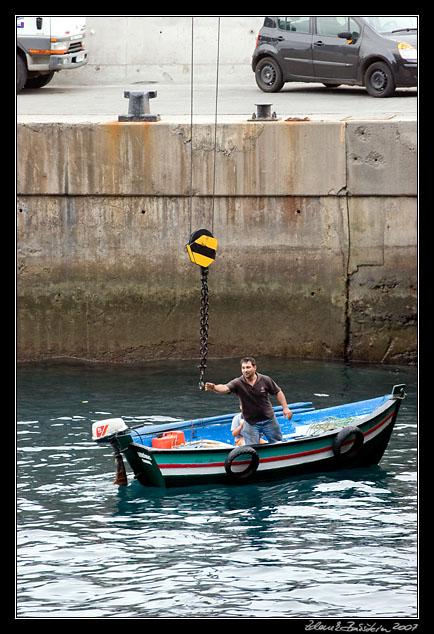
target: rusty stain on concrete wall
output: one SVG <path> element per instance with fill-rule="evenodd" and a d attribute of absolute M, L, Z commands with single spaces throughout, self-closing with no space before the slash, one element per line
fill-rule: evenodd
<path fill-rule="evenodd" d="M 254 348 L 256 354 L 410 363 L 416 360 L 417 211 L 415 153 L 416 124 L 387 122 L 290 122 L 219 124 L 215 154 L 211 124 L 198 124 L 193 131 L 193 187 L 190 191 L 191 130 L 187 124 L 112 123 L 95 125 L 27 124 L 18 125 L 18 230 L 18 356 L 23 360 L 65 356 L 114 361 L 198 357 L 199 282 L 197 268 L 191 265 L 184 249 L 191 229 L 213 222 L 220 249 L 211 271 L 210 355 L 233 356 Z M 216 199 L 212 205 L 214 154 L 216 161 Z"/>

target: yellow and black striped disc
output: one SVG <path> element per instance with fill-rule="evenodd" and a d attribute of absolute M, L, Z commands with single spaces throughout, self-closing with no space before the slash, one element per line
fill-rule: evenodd
<path fill-rule="evenodd" d="M 186 246 L 187 251 L 193 263 L 203 267 L 207 267 L 215 260 L 218 241 L 212 235 L 207 229 L 196 230 L 191 236 L 189 242 Z"/>

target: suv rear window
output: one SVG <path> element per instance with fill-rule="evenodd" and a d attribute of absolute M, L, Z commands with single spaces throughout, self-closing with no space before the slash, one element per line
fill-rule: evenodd
<path fill-rule="evenodd" d="M 282 30 L 301 33 L 310 33 L 310 16 L 279 16 L 277 19 L 278 24 L 278 28 Z"/>

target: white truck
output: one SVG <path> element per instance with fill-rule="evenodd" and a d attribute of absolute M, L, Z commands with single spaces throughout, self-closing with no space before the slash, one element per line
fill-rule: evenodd
<path fill-rule="evenodd" d="M 86 31 L 86 22 L 85 17 L 69 16 L 17 16 L 17 28 L 16 47 L 17 51 L 16 82 L 18 94 L 23 88 L 39 88 L 46 85 L 53 77 L 55 72 L 66 69 L 78 68 L 88 63 L 88 55 L 84 43 Z"/>

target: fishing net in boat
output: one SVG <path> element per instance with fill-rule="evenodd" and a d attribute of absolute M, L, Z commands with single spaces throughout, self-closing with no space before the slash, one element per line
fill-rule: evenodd
<path fill-rule="evenodd" d="M 342 418 L 340 417 L 329 417 L 321 421 L 313 423 L 309 426 L 306 432 L 306 436 L 318 435 L 318 434 L 333 430 L 342 428 L 354 422 L 359 417 L 355 416 Z"/>

